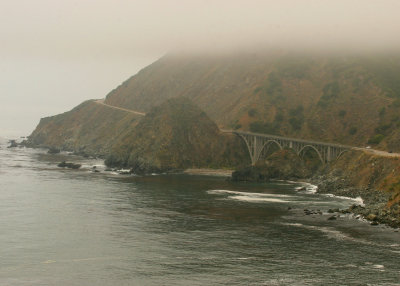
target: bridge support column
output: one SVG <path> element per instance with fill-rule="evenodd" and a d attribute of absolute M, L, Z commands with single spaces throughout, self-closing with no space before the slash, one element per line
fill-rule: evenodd
<path fill-rule="evenodd" d="M 332 153 L 331 155 L 332 151 L 332 147 L 328 146 L 327 148 L 326 161 L 326 162 L 330 162 L 331 161 Z"/>

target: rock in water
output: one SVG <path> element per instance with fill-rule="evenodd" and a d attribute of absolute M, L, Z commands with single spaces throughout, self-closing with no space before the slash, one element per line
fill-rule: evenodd
<path fill-rule="evenodd" d="M 17 144 L 16 140 L 11 140 L 9 141 L 10 145 L 6 148 L 13 148 L 18 147 L 18 142 Z"/>
<path fill-rule="evenodd" d="M 47 153 L 50 154 L 59 154 L 60 153 L 60 149 L 56 148 L 50 148 Z"/>
<path fill-rule="evenodd" d="M 81 164 L 77 164 L 69 162 L 64 161 L 60 163 L 56 166 L 64 168 L 76 169 L 79 169 L 81 166 Z"/>

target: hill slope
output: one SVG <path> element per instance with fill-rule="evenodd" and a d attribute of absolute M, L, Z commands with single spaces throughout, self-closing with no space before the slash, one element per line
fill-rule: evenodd
<path fill-rule="evenodd" d="M 160 172 L 175 169 L 183 169 L 193 167 L 233 167 L 243 164 L 248 164 L 249 160 L 244 152 L 245 148 L 244 143 L 236 136 L 221 133 L 215 123 L 209 119 L 207 115 L 188 99 L 184 97 L 176 97 L 168 100 L 162 104 L 151 109 L 126 136 L 114 144 L 111 153 L 105 162 L 111 166 L 120 166 L 132 168 L 136 173 L 147 172 Z"/>
<path fill-rule="evenodd" d="M 125 82 L 107 96 L 106 103 L 146 112 L 153 106 L 159 104 L 168 98 L 180 95 L 188 96 L 196 103 L 221 127 L 256 131 L 354 145 L 380 144 L 381 148 L 400 150 L 399 133 L 400 117 L 400 56 L 323 56 L 297 55 L 281 53 L 257 53 L 220 56 L 184 56 L 168 55 L 149 66 Z"/>
<path fill-rule="evenodd" d="M 220 128 L 249 130 L 259 132 L 359 146 L 371 145 L 375 148 L 400 151 L 400 56 L 356 56 L 297 55 L 281 52 L 234 54 L 222 56 L 200 55 L 167 55 L 144 69 L 111 92 L 106 98 L 105 104 L 146 112 L 170 98 L 182 95 L 188 97 L 206 113 Z M 61 147 L 74 150 L 81 149 L 91 153 L 108 154 L 112 145 L 131 132 L 140 117 L 118 110 L 96 105 L 93 101 L 88 101 L 69 112 L 42 120 L 30 137 L 30 141 L 36 144 Z"/>

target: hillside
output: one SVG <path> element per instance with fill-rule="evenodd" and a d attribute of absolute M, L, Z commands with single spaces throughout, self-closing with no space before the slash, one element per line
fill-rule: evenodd
<path fill-rule="evenodd" d="M 29 146 L 51 147 L 69 151 L 73 151 L 78 153 L 99 156 L 104 156 L 109 153 L 111 146 L 137 123 L 139 116 L 127 112 L 123 112 L 97 104 L 93 101 L 86 101 L 70 111 L 54 116 L 41 119 L 37 127 L 29 137 L 27 144 Z"/>
<path fill-rule="evenodd" d="M 167 98 L 182 95 L 189 97 L 213 119 L 221 127 L 229 129 L 239 129 L 333 142 L 358 146 L 373 145 L 381 149 L 400 150 L 400 135 L 399 131 L 400 119 L 400 56 L 358 56 L 296 55 L 276 52 L 272 53 L 234 54 L 223 56 L 187 56 L 168 55 L 147 67 L 115 89 L 106 98 L 106 103 L 146 112 L 153 106 L 161 103 Z"/>
<path fill-rule="evenodd" d="M 229 167 L 235 167 L 249 163 L 245 149 L 244 142 L 234 135 L 221 133 L 215 123 L 209 119 L 205 113 L 185 97 L 176 97 L 168 100 L 162 104 L 151 109 L 128 134 L 115 143 L 105 163 L 110 166 L 120 166 L 131 168 L 137 173 L 160 172 L 177 169 L 184 169 L 192 167 L 214 168 Z"/>
<path fill-rule="evenodd" d="M 139 72 L 107 95 L 104 103 L 115 106 L 145 112 L 173 97 L 184 96 L 190 99 L 206 113 L 221 128 L 247 130 L 321 141 L 334 142 L 356 146 L 364 146 L 368 145 L 385 150 L 400 151 L 400 63 L 400 55 L 374 56 L 341 56 L 290 54 L 283 52 L 256 53 L 220 55 L 167 55 Z M 88 101 L 63 114 L 43 119 L 30 137 L 30 142 L 34 145 L 54 146 L 69 150 L 82 150 L 88 153 L 107 155 L 115 144 L 130 133 L 140 116 L 98 105 L 93 101 Z"/>

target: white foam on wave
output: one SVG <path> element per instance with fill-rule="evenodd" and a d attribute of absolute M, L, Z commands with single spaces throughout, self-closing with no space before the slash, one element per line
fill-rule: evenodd
<path fill-rule="evenodd" d="M 374 245 L 374 243 L 361 239 L 357 239 L 340 231 L 327 227 L 321 227 L 309 225 L 306 225 L 298 223 L 282 223 L 282 225 L 284 225 L 298 227 L 321 232 L 328 238 L 330 239 L 334 239 L 340 241 L 345 241 L 343 240 L 351 241 L 367 245 Z"/>
<path fill-rule="evenodd" d="M 229 198 L 231 199 L 243 201 L 252 202 L 269 202 L 282 203 L 286 203 L 290 202 L 290 201 L 274 198 L 267 198 L 257 197 L 247 196 L 241 195 L 243 196 L 233 196 Z"/>
<path fill-rule="evenodd" d="M 338 196 L 331 194 L 324 194 L 324 196 L 335 198 L 337 198 L 341 199 L 354 201 L 355 203 L 359 205 L 364 206 L 364 202 L 362 198 L 360 197 L 353 198 L 349 197 L 342 196 Z"/>
<path fill-rule="evenodd" d="M 315 194 L 317 192 L 318 188 L 318 186 L 310 183 L 304 182 L 300 182 L 301 184 L 301 186 L 295 188 L 296 191 L 300 191 L 301 190 L 306 193 Z M 293 183 L 295 183 L 294 181 Z"/>
<path fill-rule="evenodd" d="M 385 268 L 384 265 L 376 264 L 372 266 L 374 267 L 372 268 L 379 269 L 384 269 Z"/>
<path fill-rule="evenodd" d="M 226 194 L 245 195 L 249 196 L 268 197 L 280 197 L 284 198 L 291 197 L 293 196 L 280 194 L 262 193 L 244 192 L 239 191 L 221 190 L 210 190 L 206 192 L 210 194 Z"/>
<path fill-rule="evenodd" d="M 268 202 L 283 203 L 287 203 L 291 201 L 283 199 L 286 198 L 290 198 L 294 196 L 280 194 L 262 193 L 240 192 L 241 191 L 219 190 L 210 190 L 206 193 L 219 195 L 224 194 L 232 195 L 227 197 L 230 199 L 250 202 Z"/>

